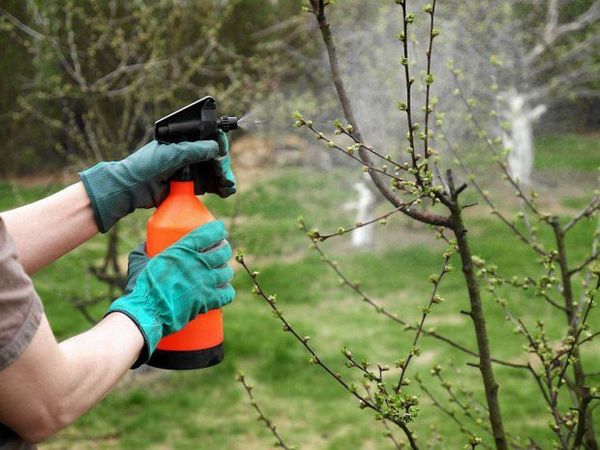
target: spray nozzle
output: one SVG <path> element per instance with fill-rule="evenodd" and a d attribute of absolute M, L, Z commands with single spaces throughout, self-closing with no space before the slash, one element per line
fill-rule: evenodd
<path fill-rule="evenodd" d="M 164 143 L 173 143 L 185 141 L 191 141 L 211 139 L 216 139 L 218 128 L 226 132 L 239 128 L 237 127 L 238 117 L 230 116 L 223 116 L 218 118 L 216 110 L 216 102 L 213 97 L 207 96 L 166 116 L 155 123 L 155 139 Z"/>
<path fill-rule="evenodd" d="M 238 128 L 238 118 L 234 116 L 222 116 L 217 122 L 217 127 L 225 132 L 227 132 L 231 130 L 234 130 Z"/>

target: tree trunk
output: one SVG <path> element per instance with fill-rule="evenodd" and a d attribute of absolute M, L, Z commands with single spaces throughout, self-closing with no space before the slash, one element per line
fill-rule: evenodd
<path fill-rule="evenodd" d="M 356 201 L 345 204 L 347 209 L 351 209 L 356 211 L 356 217 L 355 222 L 360 223 L 364 223 L 368 221 L 372 218 L 376 197 L 366 182 L 362 180 L 352 185 L 357 194 Z M 352 246 L 358 248 L 369 248 L 373 246 L 374 240 L 374 225 L 370 225 L 358 228 L 352 232 Z"/>
<path fill-rule="evenodd" d="M 531 185 L 531 176 L 533 168 L 534 156 L 533 123 L 546 111 L 546 106 L 542 105 L 532 106 L 531 96 L 520 92 L 513 88 L 503 94 L 505 109 L 502 113 L 503 119 L 510 124 L 509 130 L 504 130 L 502 134 L 502 140 L 504 147 L 510 149 L 508 160 L 509 169 L 512 175 L 522 187 Z"/>
<path fill-rule="evenodd" d="M 480 287 L 474 271 L 474 267 L 466 229 L 463 222 L 460 206 L 456 205 L 452 210 L 453 229 L 462 263 L 462 268 L 467 287 L 471 309 L 468 313 L 472 320 L 475 331 L 479 357 L 478 366 L 482 377 L 487 403 L 492 432 L 497 450 L 507 450 L 508 446 L 498 397 L 499 385 L 496 380 L 493 370 L 485 316 L 480 291 Z"/>

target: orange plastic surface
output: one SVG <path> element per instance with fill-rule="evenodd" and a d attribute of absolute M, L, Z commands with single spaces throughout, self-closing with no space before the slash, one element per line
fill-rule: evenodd
<path fill-rule="evenodd" d="M 170 194 L 157 209 L 147 223 L 147 237 L 146 250 L 149 256 L 154 256 L 175 242 L 195 228 L 213 220 L 213 216 L 204 205 L 194 194 L 194 182 L 170 181 Z M 222 312 L 220 308 L 200 315 L 180 331 L 164 338 L 158 343 L 158 349 L 165 350 L 188 351 L 207 349 L 223 343 L 224 338 L 223 331 Z"/>

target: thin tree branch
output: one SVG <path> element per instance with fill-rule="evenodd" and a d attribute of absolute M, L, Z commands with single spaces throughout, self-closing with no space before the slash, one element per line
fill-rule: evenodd
<path fill-rule="evenodd" d="M 241 372 L 236 375 L 236 379 L 244 388 L 249 398 L 250 403 L 257 413 L 259 421 L 263 422 L 268 429 L 275 438 L 276 440 L 276 446 L 283 448 L 285 450 L 293 450 L 294 446 L 287 445 L 277 430 L 277 427 L 273 424 L 271 420 L 267 418 L 262 409 L 255 399 L 252 392 L 253 388 L 246 380 L 246 376 Z"/>

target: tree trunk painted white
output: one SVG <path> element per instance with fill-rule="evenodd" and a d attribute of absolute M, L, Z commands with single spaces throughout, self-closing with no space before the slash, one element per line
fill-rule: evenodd
<path fill-rule="evenodd" d="M 508 121 L 510 125 L 510 129 L 502 133 L 502 139 L 504 147 L 510 149 L 508 160 L 509 169 L 513 177 L 523 186 L 527 186 L 531 184 L 531 175 L 533 167 L 534 157 L 533 126 L 534 122 L 540 118 L 546 110 L 546 106 L 541 104 L 531 108 L 530 101 L 527 95 L 519 92 L 515 89 L 511 89 L 503 95 L 505 108 L 502 115 L 504 120 Z"/>
<path fill-rule="evenodd" d="M 375 196 L 364 181 L 359 181 L 354 184 L 353 187 L 357 194 L 356 201 L 347 203 L 344 209 L 356 210 L 356 222 L 366 223 L 371 218 L 375 203 Z M 352 246 L 359 248 L 372 247 L 374 240 L 374 225 L 368 225 L 357 229 L 352 232 Z"/>

